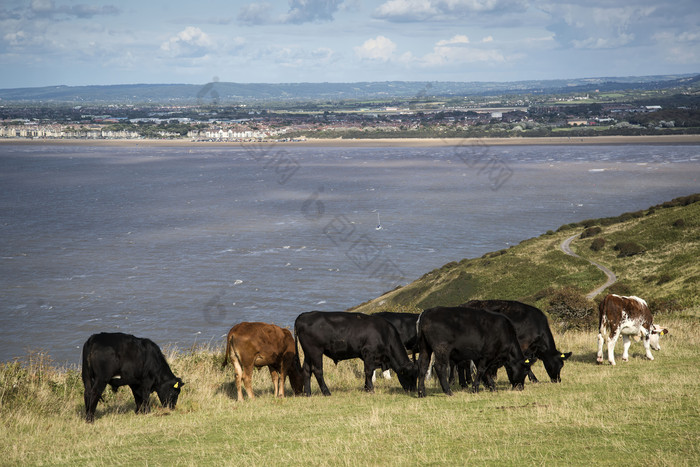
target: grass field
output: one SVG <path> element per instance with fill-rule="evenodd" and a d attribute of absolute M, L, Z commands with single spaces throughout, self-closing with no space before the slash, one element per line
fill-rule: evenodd
<path fill-rule="evenodd" d="M 375 394 L 364 393 L 359 361 L 341 362 L 337 367 L 327 360 L 325 370 L 332 397 L 322 397 L 314 380 L 312 397 L 273 398 L 269 376 L 266 370 L 254 374 L 255 400 L 235 401 L 232 370 L 220 371 L 222 349 L 198 349 L 185 353 L 167 352 L 173 371 L 187 381 L 175 411 L 158 408 L 155 395 L 151 398 L 154 408 L 149 415 L 134 415 L 134 401 L 128 388 L 105 392 L 105 402 L 99 404 L 94 425 L 85 424 L 80 377 L 77 369 L 56 369 L 44 355 L 30 355 L 27 362 L 1 364 L 0 369 L 0 443 L 1 465 L 147 465 L 426 465 L 487 465 L 641 465 L 700 466 L 700 309 L 690 309 L 658 320 L 672 331 L 662 342 L 653 362 L 645 360 L 641 343 L 633 343 L 628 364 L 620 361 L 621 342 L 618 346 L 618 366 L 595 364 L 596 336 L 593 332 L 572 331 L 554 335 L 560 350 L 575 352 L 562 371 L 562 383 L 527 384 L 522 392 L 508 390 L 504 372 L 499 373 L 498 391 L 474 393 L 457 391 L 453 397 L 444 396 L 435 381 L 428 384 L 428 396 L 422 400 L 401 391 L 397 379 L 377 380 Z M 532 368 L 541 380 L 548 379 L 540 362 Z"/>

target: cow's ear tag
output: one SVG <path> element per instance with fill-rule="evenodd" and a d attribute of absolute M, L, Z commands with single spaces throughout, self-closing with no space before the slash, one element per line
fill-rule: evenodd
<path fill-rule="evenodd" d="M 179 382 L 176 382 L 173 387 L 176 389 L 180 388 L 179 387 Z"/>
<path fill-rule="evenodd" d="M 527 364 L 531 363 L 530 362 L 529 359 L 526 359 L 525 362 Z"/>
<path fill-rule="evenodd" d="M 561 356 L 561 358 L 564 358 L 562 359 L 566 358 L 565 354 L 562 353 Z"/>
<path fill-rule="evenodd" d="M 663 330 L 659 333 L 661 337 L 662 336 L 664 335 L 664 331 Z"/>

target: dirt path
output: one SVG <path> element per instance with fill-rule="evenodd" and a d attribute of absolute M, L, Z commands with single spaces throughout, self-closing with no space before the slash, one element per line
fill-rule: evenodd
<path fill-rule="evenodd" d="M 572 251 L 570 247 L 570 243 L 581 234 L 576 234 L 566 239 L 561 243 L 560 247 L 563 252 L 574 257 L 585 259 L 602 271 L 607 277 L 606 283 L 592 291 L 585 296 L 589 299 L 592 299 L 605 289 L 615 283 L 617 279 L 615 274 L 608 268 L 587 258 L 583 258 Z"/>

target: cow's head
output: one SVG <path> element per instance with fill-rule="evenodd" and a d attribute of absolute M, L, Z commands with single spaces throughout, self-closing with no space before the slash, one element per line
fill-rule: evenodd
<path fill-rule="evenodd" d="M 182 387 L 185 383 L 180 378 L 176 378 L 161 384 L 156 390 L 159 400 L 163 406 L 174 410 Z"/>
<path fill-rule="evenodd" d="M 289 381 L 295 395 L 299 395 L 303 392 L 304 388 L 304 381 L 303 372 L 299 362 L 298 358 L 295 358 L 293 363 L 291 367 L 288 372 Z"/>
<path fill-rule="evenodd" d="M 564 361 L 568 359 L 572 354 L 572 352 L 565 353 L 557 351 L 556 352 L 545 356 L 543 359 L 543 363 L 551 381 L 556 383 L 561 381 L 560 374 L 562 369 L 564 365 Z"/>
<path fill-rule="evenodd" d="M 662 327 L 654 323 L 651 328 L 650 344 L 651 348 L 658 351 L 660 348 L 659 341 L 661 336 L 669 333 L 668 329 Z"/>
<path fill-rule="evenodd" d="M 524 386 L 525 378 L 531 366 L 534 362 L 534 359 L 526 358 L 522 360 L 518 360 L 514 363 L 510 363 L 505 365 L 506 370 L 508 377 L 513 389 L 518 390 L 523 390 Z"/>
<path fill-rule="evenodd" d="M 418 370 L 415 363 L 411 361 L 411 364 L 397 371 L 397 376 L 400 383 L 403 389 L 410 392 L 415 391 L 417 388 Z"/>

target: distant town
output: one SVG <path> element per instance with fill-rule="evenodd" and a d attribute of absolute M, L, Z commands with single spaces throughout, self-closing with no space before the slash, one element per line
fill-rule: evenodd
<path fill-rule="evenodd" d="M 247 102 L 226 101 L 213 93 L 192 102 L 154 102 L 138 103 L 80 102 L 0 100 L 0 139 L 74 139 L 97 140 L 122 139 L 169 139 L 189 141 L 296 141 L 313 138 L 357 139 L 366 138 L 536 137 L 614 135 L 699 134 L 700 130 L 700 80 L 696 79 L 677 80 L 667 86 L 639 82 L 638 86 L 607 84 L 603 90 L 590 86 L 569 91 L 565 88 L 535 93 L 530 90 L 461 96 L 430 95 L 437 87 L 425 87 L 413 97 L 376 97 L 360 99 L 251 100 Z"/>

